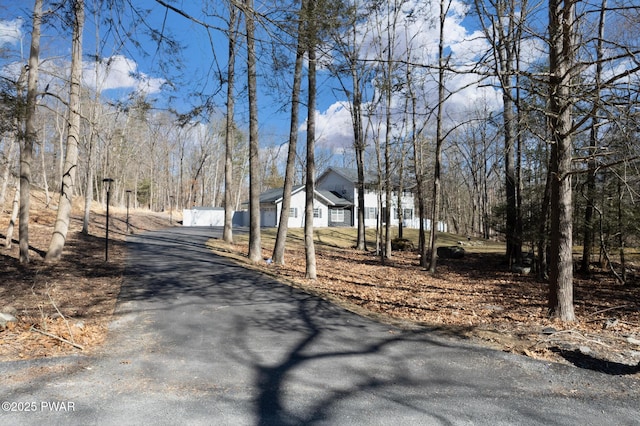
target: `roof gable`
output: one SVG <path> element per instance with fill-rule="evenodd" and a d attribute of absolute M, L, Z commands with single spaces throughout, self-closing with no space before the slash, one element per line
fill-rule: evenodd
<path fill-rule="evenodd" d="M 276 188 L 268 190 L 260 194 L 259 198 L 259 202 L 267 204 L 272 203 L 277 203 L 282 201 L 284 188 L 280 187 L 281 188 Z M 292 195 L 297 193 L 305 186 L 301 185 L 295 185 L 292 189 Z"/>
<path fill-rule="evenodd" d="M 354 184 L 357 184 L 358 180 L 358 174 L 357 169 L 330 166 L 323 174 L 322 177 L 330 173 L 334 173 Z M 364 183 L 367 185 L 375 184 L 378 183 L 378 178 L 375 174 L 364 171 Z"/>
<path fill-rule="evenodd" d="M 320 201 L 327 205 L 338 205 L 343 206 L 348 205 L 349 201 L 330 191 L 319 190 L 315 189 L 314 192 L 314 197 Z M 283 200 L 283 188 L 274 188 L 261 193 L 259 199 L 261 204 L 280 204 Z M 293 187 L 291 195 L 295 195 L 299 192 L 304 191 L 305 187 L 304 185 L 297 185 Z"/>
<path fill-rule="evenodd" d="M 316 190 L 316 193 L 320 194 L 329 201 L 331 205 L 340 207 L 351 206 L 354 204 L 347 199 L 343 197 L 335 191 L 323 190 Z"/>

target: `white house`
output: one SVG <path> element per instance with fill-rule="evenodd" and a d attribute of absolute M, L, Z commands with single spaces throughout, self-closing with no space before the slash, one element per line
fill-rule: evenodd
<path fill-rule="evenodd" d="M 318 177 L 314 194 L 314 227 L 357 227 L 358 194 L 357 189 L 357 171 L 353 169 L 334 167 L 330 167 Z M 260 222 L 262 227 L 278 227 L 282 208 L 283 194 L 283 187 L 266 191 L 260 195 Z M 392 195 L 392 225 L 397 225 L 399 207 L 403 212 L 403 226 L 409 228 L 419 228 L 419 220 L 416 216 L 414 196 L 408 184 L 408 189 L 404 190 L 398 208 L 398 198 L 396 190 Z M 376 227 L 379 207 L 378 180 L 376 175 L 369 173 L 365 173 L 365 227 Z M 288 228 L 299 228 L 304 226 L 305 196 L 305 185 L 296 185 L 292 190 L 288 224 Z M 244 211 L 234 213 L 234 226 L 248 226 L 248 212 Z M 438 231 L 447 232 L 446 223 L 438 222 Z M 185 215 L 185 225 L 189 225 L 195 222 L 201 223 L 203 221 L 189 221 L 189 216 Z M 431 224 L 429 220 L 425 220 L 425 229 L 431 229 Z M 385 200 L 382 196 L 383 210 Z"/>
<path fill-rule="evenodd" d="M 357 188 L 357 169 L 334 167 L 329 167 L 317 180 L 316 187 L 320 190 L 327 191 L 340 196 L 351 202 L 349 206 L 329 206 L 331 217 L 344 217 L 343 226 L 357 226 L 358 193 Z M 365 227 L 375 227 L 378 215 L 378 179 L 377 175 L 365 172 L 364 180 L 365 190 L 365 215 Z M 403 226 L 417 228 L 419 223 L 414 212 L 415 206 L 413 192 L 407 188 L 403 193 L 400 201 L 403 214 Z M 398 222 L 398 202 L 397 191 L 392 192 L 392 212 L 391 221 Z M 382 200 L 383 209 L 385 206 L 384 194 Z"/>
<path fill-rule="evenodd" d="M 350 206 L 351 202 L 342 197 L 325 190 L 317 189 L 314 192 L 314 218 L 313 227 L 319 227 L 338 226 L 332 223 L 332 218 L 330 212 L 332 208 L 342 208 Z M 277 188 L 265 192 L 260 195 L 260 209 L 261 213 L 260 222 L 262 227 L 274 227 L 278 226 L 282 209 L 283 193 L 283 188 Z M 304 222 L 305 201 L 306 193 L 303 184 L 293 187 L 289 213 L 288 228 L 304 227 Z"/>

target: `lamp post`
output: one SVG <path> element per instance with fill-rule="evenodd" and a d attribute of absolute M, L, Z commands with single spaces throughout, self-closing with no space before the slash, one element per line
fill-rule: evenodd
<path fill-rule="evenodd" d="M 130 195 L 132 191 L 130 190 L 126 190 L 126 230 L 127 236 L 130 232 L 129 221 L 129 201 Z"/>
<path fill-rule="evenodd" d="M 109 261 L 108 260 L 108 252 L 109 230 L 109 215 L 110 193 L 110 185 L 114 180 L 110 178 L 106 178 L 102 180 L 106 187 L 106 221 L 105 244 L 105 262 Z"/>
<path fill-rule="evenodd" d="M 170 225 L 172 225 L 172 212 L 173 206 L 174 196 L 170 196 Z"/>

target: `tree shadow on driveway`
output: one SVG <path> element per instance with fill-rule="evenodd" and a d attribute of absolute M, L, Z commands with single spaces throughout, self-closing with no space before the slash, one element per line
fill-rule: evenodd
<path fill-rule="evenodd" d="M 518 424 L 578 423 L 584 418 L 610 420 L 601 408 L 613 404 L 624 406 L 617 414 L 625 421 L 637 416 L 637 409 L 629 409 L 624 399 L 606 398 L 599 402 L 593 398 L 602 394 L 579 384 L 594 381 L 594 376 L 577 374 L 568 367 L 550 364 L 472 346 L 460 338 L 447 338 L 435 335 L 431 329 L 405 330 L 363 318 L 321 299 L 280 283 L 265 275 L 247 270 L 211 253 L 204 245 L 212 233 L 199 234 L 193 230 L 178 229 L 139 235 L 130 241 L 130 263 L 120 298 L 120 313 L 145 314 L 160 350 L 149 366 L 169 385 L 186 386 L 185 381 L 198 379 L 198 388 L 213 401 L 220 412 L 235 412 L 244 419 L 243 424 L 275 425 L 364 423 L 453 424 L 462 422 L 493 424 Z M 566 395 L 576 388 L 588 399 L 567 399 Z M 619 384 L 612 381 L 599 384 L 613 391 Z M 176 376 L 172 377 L 165 371 L 169 367 Z"/>

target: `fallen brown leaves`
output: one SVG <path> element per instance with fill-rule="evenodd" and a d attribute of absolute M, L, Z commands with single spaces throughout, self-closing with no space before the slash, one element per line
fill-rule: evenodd
<path fill-rule="evenodd" d="M 10 249 L 0 248 L 0 268 L 2 275 L 0 282 L 0 309 L 10 306 L 17 312 L 18 323 L 10 323 L 6 330 L 0 329 L 0 361 L 58 356 L 81 352 L 90 353 L 100 346 L 105 340 L 122 282 L 126 255 L 124 243 L 126 224 L 124 212 L 115 210 L 110 219 L 109 261 L 105 263 L 105 215 L 99 208 L 92 213 L 88 235 L 81 233 L 82 221 L 77 209 L 72 219 L 62 259 L 57 264 L 47 264 L 42 260 L 51 236 L 55 211 L 44 206 L 41 200 L 36 197 L 32 202 L 35 206 L 31 216 L 29 239 L 31 262 L 25 267 L 18 262 L 18 245 L 16 240 Z M 147 212 L 132 211 L 130 217 L 131 228 L 133 232 L 164 227 L 168 225 L 168 217 Z M 0 237 L 4 243 L 8 217 L 4 213 L 0 218 Z M 82 348 L 63 342 L 61 338 Z M 57 337 L 45 336 L 41 331 Z"/>

